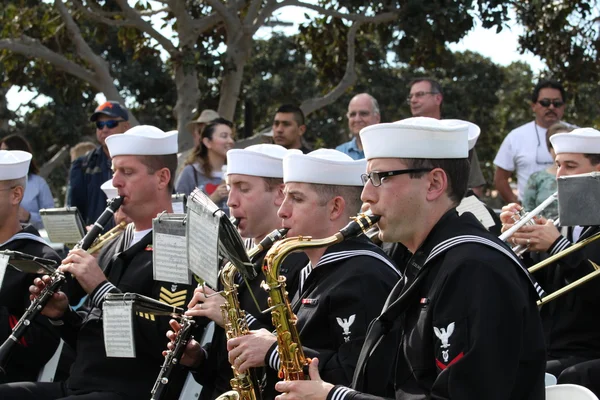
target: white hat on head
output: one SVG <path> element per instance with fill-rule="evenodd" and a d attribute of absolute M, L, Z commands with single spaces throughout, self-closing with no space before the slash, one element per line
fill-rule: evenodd
<path fill-rule="evenodd" d="M 427 117 L 414 117 L 391 123 L 382 123 L 369 126 L 362 129 L 360 135 L 366 159 L 381 158 L 407 158 L 430 159 L 455 159 L 468 158 L 469 146 L 469 127 L 465 124 L 449 123 L 445 121 Z"/>
<path fill-rule="evenodd" d="M 294 182 L 350 186 L 363 186 L 361 175 L 366 172 L 366 159 L 354 160 L 348 155 L 337 150 L 329 149 L 319 149 L 306 154 L 297 153 L 287 155 L 283 161 L 284 183 Z"/>
<path fill-rule="evenodd" d="M 244 149 L 232 149 L 227 152 L 227 174 L 239 174 L 271 178 L 283 178 L 283 158 L 288 154 L 301 153 L 301 151 L 296 149 L 292 150 L 288 150 L 282 146 L 273 144 L 260 144 L 250 146 Z"/>
<path fill-rule="evenodd" d="M 17 150 L 0 150 L 0 180 L 8 180 L 19 179 L 28 175 L 29 167 L 32 157 L 32 155 L 28 152 Z"/>
<path fill-rule="evenodd" d="M 579 128 L 567 133 L 559 133 L 551 136 L 550 141 L 556 154 L 567 153 L 598 154 L 600 154 L 600 131 L 592 128 Z"/>
<path fill-rule="evenodd" d="M 108 199 L 110 199 L 114 198 L 118 196 L 118 192 L 116 188 L 114 187 L 112 183 L 112 178 L 101 185 L 100 189 L 104 192 Z"/>
<path fill-rule="evenodd" d="M 177 137 L 178 135 L 176 131 L 166 133 L 160 129 L 149 125 L 139 125 L 128 130 L 122 134 L 115 134 L 110 136 L 105 140 L 111 157 L 122 155 L 159 155 L 176 154 L 178 151 Z"/>
<path fill-rule="evenodd" d="M 455 119 L 445 119 L 443 121 L 451 126 L 460 125 L 468 125 L 468 146 L 470 152 L 475 146 L 479 136 L 480 136 L 481 130 L 479 126 L 471 122 L 463 120 Z"/>

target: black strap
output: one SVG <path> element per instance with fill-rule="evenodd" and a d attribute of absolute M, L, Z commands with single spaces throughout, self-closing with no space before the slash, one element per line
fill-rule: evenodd
<path fill-rule="evenodd" d="M 366 367 L 369 359 L 385 335 L 389 333 L 392 328 L 394 323 L 407 308 L 420 287 L 423 280 L 428 275 L 428 269 L 424 267 L 407 288 L 403 285 L 403 281 L 398 282 L 390 294 L 382 312 L 379 317 L 372 321 L 368 330 L 366 338 L 359 356 L 351 387 L 359 391 L 363 389 L 366 372 Z M 394 297 L 398 298 L 389 304 Z"/>

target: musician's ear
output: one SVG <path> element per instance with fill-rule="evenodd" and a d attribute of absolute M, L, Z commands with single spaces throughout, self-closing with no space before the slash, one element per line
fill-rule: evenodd
<path fill-rule="evenodd" d="M 155 173 L 158 178 L 158 187 L 160 190 L 164 190 L 168 188 L 171 177 L 171 174 L 169 169 L 165 167 L 155 172 Z"/>
<path fill-rule="evenodd" d="M 435 200 L 445 193 L 448 187 L 448 178 L 445 171 L 440 168 L 435 168 L 427 174 L 426 178 L 429 182 L 427 193 L 427 199 L 431 201 Z"/>
<path fill-rule="evenodd" d="M 23 198 L 24 194 L 24 190 L 23 186 L 20 186 L 20 185 L 15 187 L 12 191 L 11 199 L 11 203 L 14 205 L 19 205 L 21 202 Z"/>

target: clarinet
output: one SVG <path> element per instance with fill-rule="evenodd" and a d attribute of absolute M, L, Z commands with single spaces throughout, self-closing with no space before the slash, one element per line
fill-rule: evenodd
<path fill-rule="evenodd" d="M 188 342 L 192 338 L 193 328 L 197 325 L 191 317 L 181 316 L 180 320 L 178 321 L 182 328 L 177 332 L 173 350 L 168 350 L 159 374 L 151 391 L 151 400 L 156 400 L 161 398 L 164 390 L 169 382 L 169 377 L 173 368 L 179 363 L 180 359 L 183 355 Z"/>
<path fill-rule="evenodd" d="M 51 281 L 47 284 L 39 295 L 35 298 L 19 320 L 8 337 L 0 347 L 0 373 L 6 374 L 6 366 L 12 352 L 35 318 L 42 310 L 50 300 L 54 293 L 58 292 L 66 280 L 65 274 L 57 270 L 51 276 Z M 107 207 L 83 238 L 75 245 L 73 249 L 80 249 L 87 250 L 91 246 L 107 224 L 114 215 L 115 211 L 121 206 L 123 200 L 120 196 L 108 201 Z"/>

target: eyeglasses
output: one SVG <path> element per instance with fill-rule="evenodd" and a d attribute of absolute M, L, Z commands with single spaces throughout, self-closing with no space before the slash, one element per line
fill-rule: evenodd
<path fill-rule="evenodd" d="M 357 115 L 361 118 L 365 118 L 372 114 L 371 113 L 370 111 L 362 110 L 361 111 L 355 112 L 356 111 L 350 112 L 349 111 L 346 115 L 348 119 L 356 117 Z"/>
<path fill-rule="evenodd" d="M 547 108 L 551 106 L 549 105 L 553 105 L 556 109 L 557 108 L 561 107 L 566 103 L 560 100 L 541 99 L 543 100 L 538 100 L 538 103 L 542 106 Z"/>
<path fill-rule="evenodd" d="M 407 96 L 406 101 L 410 103 L 413 97 L 417 98 L 417 99 L 421 98 L 426 95 L 431 94 L 438 94 L 439 92 L 432 91 L 428 92 L 420 91 L 421 92 L 412 93 Z"/>
<path fill-rule="evenodd" d="M 429 172 L 433 170 L 433 168 L 417 168 L 413 169 L 409 169 L 388 171 L 382 172 L 374 171 L 367 174 L 362 174 L 361 179 L 364 186 L 370 180 L 374 187 L 379 187 L 382 183 L 383 179 L 388 177 L 405 174 L 412 173 Z"/>
<path fill-rule="evenodd" d="M 95 123 L 98 130 L 100 130 L 106 127 L 110 129 L 116 128 L 119 124 L 121 122 L 125 122 L 121 120 L 107 120 L 105 121 L 96 121 Z"/>

